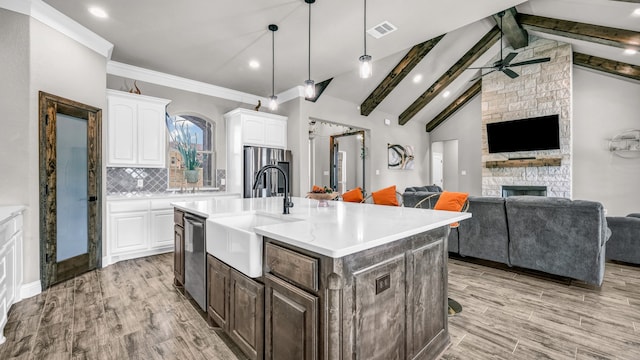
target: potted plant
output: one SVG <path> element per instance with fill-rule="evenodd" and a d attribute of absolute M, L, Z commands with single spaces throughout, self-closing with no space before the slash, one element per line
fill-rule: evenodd
<path fill-rule="evenodd" d="M 180 153 L 183 159 L 184 175 L 187 183 L 197 183 L 199 179 L 199 169 L 201 166 L 201 162 L 197 152 L 197 135 L 192 135 L 189 131 L 189 125 L 184 121 L 178 121 L 174 120 L 166 113 L 166 121 L 170 136 L 171 139 Z"/>

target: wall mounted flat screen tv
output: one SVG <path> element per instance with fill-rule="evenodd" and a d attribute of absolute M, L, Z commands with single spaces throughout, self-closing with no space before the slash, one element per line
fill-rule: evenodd
<path fill-rule="evenodd" d="M 552 115 L 511 121 L 492 123 L 487 124 L 487 132 L 489 153 L 511 152 L 560 149 L 559 128 L 559 115 Z"/>

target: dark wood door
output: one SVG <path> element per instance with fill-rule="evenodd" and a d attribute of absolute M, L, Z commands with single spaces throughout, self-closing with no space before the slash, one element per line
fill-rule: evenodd
<path fill-rule="evenodd" d="M 313 360 L 318 359 L 318 298 L 270 274 L 265 274 L 265 360 L 290 359 Z"/>
<path fill-rule="evenodd" d="M 184 228 L 178 225 L 174 225 L 174 276 L 176 284 L 180 286 L 184 286 L 184 274 L 185 270 L 184 265 Z"/>
<path fill-rule="evenodd" d="M 101 110 L 97 108 L 53 95 L 39 92 L 39 101 L 40 209 L 40 248 L 41 280 L 43 289 L 81 273 L 100 267 L 102 256 L 101 225 Z"/>
<path fill-rule="evenodd" d="M 234 269 L 231 269 L 229 279 L 230 303 L 229 320 L 229 334 L 232 339 L 243 351 L 250 359 L 263 359 L 264 353 L 263 349 L 264 343 L 264 286 L 252 279 L 247 277 Z"/>
<path fill-rule="evenodd" d="M 231 268 L 211 255 L 207 255 L 207 281 L 208 301 L 207 312 L 210 319 L 220 327 L 225 330 L 229 329 L 228 325 L 229 313 L 229 273 Z"/>

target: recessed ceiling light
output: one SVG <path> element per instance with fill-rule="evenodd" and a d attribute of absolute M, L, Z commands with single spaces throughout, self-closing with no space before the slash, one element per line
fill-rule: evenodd
<path fill-rule="evenodd" d="M 107 18 L 108 16 L 108 15 L 104 9 L 97 7 L 91 7 L 88 9 L 90 13 L 96 17 L 101 18 Z"/>
<path fill-rule="evenodd" d="M 640 8 L 636 8 L 638 9 L 635 9 L 632 13 L 633 17 L 634 16 L 640 17 Z"/>
<path fill-rule="evenodd" d="M 249 66 L 253 69 L 258 69 L 260 67 L 260 63 L 256 60 L 252 60 L 249 62 Z"/>
<path fill-rule="evenodd" d="M 423 78 L 422 74 L 418 74 L 413 77 L 413 82 L 416 83 L 416 84 L 421 82 Z"/>
<path fill-rule="evenodd" d="M 624 52 L 625 55 L 635 55 L 637 52 L 637 50 L 633 49 L 628 48 L 630 49 L 625 49 Z"/>
<path fill-rule="evenodd" d="M 442 98 L 448 98 L 450 95 L 451 94 L 450 91 L 449 92 L 448 90 L 444 92 L 442 96 L 444 97 Z"/>

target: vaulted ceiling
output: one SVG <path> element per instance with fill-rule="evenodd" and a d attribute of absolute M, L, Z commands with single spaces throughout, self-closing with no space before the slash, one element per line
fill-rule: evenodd
<path fill-rule="evenodd" d="M 90 3 L 102 7 L 110 14 L 108 19 L 98 19 L 87 13 L 88 2 L 81 0 L 43 0 L 47 3 L 114 44 L 112 60 L 267 97 L 271 92 L 271 35 L 267 27 L 272 22 L 281 28 L 275 35 L 276 61 L 275 92 L 281 92 L 300 84 L 307 78 L 307 47 L 308 5 L 302 0 L 273 0 L 269 1 L 241 0 L 189 0 L 159 3 L 153 0 L 95 0 Z M 358 104 L 362 103 L 415 45 L 445 34 L 375 108 L 398 117 L 488 32 L 496 25 L 491 15 L 514 6 L 521 13 L 541 16 L 640 32 L 640 16 L 631 15 L 640 5 L 640 0 L 617 1 L 605 0 L 485 0 L 449 0 L 445 1 L 401 0 L 395 1 L 367 0 L 367 29 L 387 19 L 399 29 L 379 40 L 367 35 L 367 52 L 374 57 L 374 75 L 371 79 L 361 80 L 357 72 L 358 58 L 363 52 L 363 1 L 318 0 L 311 7 L 311 77 L 317 82 L 334 77 L 324 93 Z M 547 33 L 529 27 L 529 34 L 572 43 L 573 51 L 640 66 L 640 54 L 624 55 L 621 48 Z M 410 119 L 427 124 L 469 87 L 469 80 L 478 75 L 477 71 L 465 71 L 442 90 L 450 93 L 449 97 L 437 96 Z M 474 62 L 474 66 L 484 65 L 499 52 L 499 41 Z M 249 60 L 257 60 L 262 65 L 257 69 L 250 69 Z"/>

